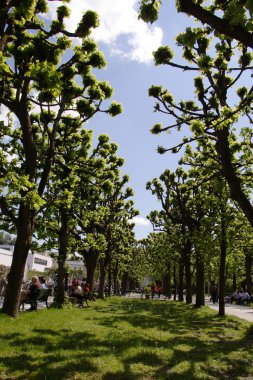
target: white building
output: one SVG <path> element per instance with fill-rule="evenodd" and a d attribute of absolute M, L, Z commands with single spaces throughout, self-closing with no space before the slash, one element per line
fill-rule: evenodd
<path fill-rule="evenodd" d="M 68 259 L 66 260 L 66 264 L 71 270 L 78 271 L 84 271 L 86 270 L 85 267 L 83 260 Z"/>
<path fill-rule="evenodd" d="M 36 253 L 36 251 L 33 255 L 31 252 L 29 252 L 26 265 L 27 265 L 27 270 L 31 270 L 40 272 L 44 272 L 45 270 L 50 269 L 54 266 L 53 263 L 53 259 L 48 255 Z"/>
<path fill-rule="evenodd" d="M 25 273 L 32 270 L 34 271 L 43 272 L 47 269 L 51 269 L 54 265 L 53 260 L 48 254 L 40 254 L 36 252 L 33 254 L 30 250 L 27 259 Z M 0 245 L 0 265 L 4 265 L 8 267 L 10 267 L 11 266 L 13 253 L 14 246 L 4 245 Z"/>
<path fill-rule="evenodd" d="M 50 256 L 50 252 L 41 253 L 33 252 L 29 251 L 29 252 L 26 264 L 25 273 L 25 278 L 28 271 L 35 271 L 43 273 L 48 269 L 54 268 L 58 267 L 56 261 Z M 9 267 L 11 266 L 14 246 L 8 245 L 0 245 L 0 265 L 3 265 Z M 85 271 L 85 268 L 83 260 L 73 259 L 66 259 L 66 263 L 72 270 L 79 271 Z M 77 255 L 78 258 L 81 258 L 81 255 Z"/>
<path fill-rule="evenodd" d="M 11 249 L 6 248 L 2 248 L 2 246 L 0 246 L 0 265 L 3 265 L 9 267 L 11 266 L 13 250 Z"/>

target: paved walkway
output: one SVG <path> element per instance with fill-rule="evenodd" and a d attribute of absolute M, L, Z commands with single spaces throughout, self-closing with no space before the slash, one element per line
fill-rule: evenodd
<path fill-rule="evenodd" d="M 225 307 L 225 314 L 235 316 L 242 319 L 249 321 L 249 322 L 253 322 L 253 308 L 246 306 L 231 304 L 227 304 L 226 302 Z M 212 309 L 218 311 L 219 306 L 218 303 L 214 304 L 208 301 L 207 299 L 206 304 L 206 305 L 210 307 Z"/>
<path fill-rule="evenodd" d="M 253 308 L 246 306 L 231 304 L 227 304 L 226 302 L 225 307 L 225 314 L 235 316 L 242 319 L 246 320 L 250 322 L 253 322 Z M 212 309 L 217 311 L 218 314 L 218 310 L 219 306 L 218 303 L 214 304 L 208 300 L 211 298 L 207 296 L 205 301 L 207 306 L 208 306 Z M 141 295 L 136 293 L 131 293 L 130 296 L 132 298 L 141 298 Z M 161 300 L 165 300 L 165 299 L 162 295 L 160 299 Z M 154 300 L 158 300 L 158 299 L 157 295 L 156 297 L 155 295 Z M 129 295 L 126 296 L 129 297 Z"/>

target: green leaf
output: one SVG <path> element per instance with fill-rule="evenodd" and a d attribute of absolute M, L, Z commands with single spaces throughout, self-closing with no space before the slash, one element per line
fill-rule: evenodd
<path fill-rule="evenodd" d="M 153 23 L 158 19 L 158 15 L 161 3 L 161 0 L 142 0 L 139 11 L 139 15 L 138 18 L 144 20 L 142 21 Z"/>
<path fill-rule="evenodd" d="M 85 37 L 89 35 L 91 31 L 91 28 L 97 28 L 99 25 L 99 18 L 97 13 L 89 10 L 83 16 L 80 22 L 77 27 L 76 32 L 76 34 L 80 37 Z"/>
<path fill-rule="evenodd" d="M 155 61 L 155 63 L 156 65 L 167 64 L 170 62 L 174 55 L 173 51 L 167 46 L 160 46 L 153 54 Z"/>
<path fill-rule="evenodd" d="M 113 101 L 107 111 L 110 116 L 114 117 L 119 114 L 123 112 L 123 106 L 121 104 L 114 101 L 114 103 Z"/>

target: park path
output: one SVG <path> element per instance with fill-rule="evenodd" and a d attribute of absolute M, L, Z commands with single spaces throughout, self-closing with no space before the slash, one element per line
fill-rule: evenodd
<path fill-rule="evenodd" d="M 231 304 L 226 303 L 225 306 L 225 314 L 228 315 L 235 316 L 239 318 L 243 319 L 249 322 L 253 322 L 253 308 L 246 306 Z M 210 297 L 206 297 L 205 302 L 206 306 L 207 306 L 214 310 L 218 313 L 218 309 L 219 307 L 218 303 L 214 304 L 209 301 Z M 136 298 L 141 298 L 141 295 L 136 293 L 132 293 L 129 295 L 127 295 L 127 297 Z M 160 300 L 165 300 L 163 296 L 161 296 Z M 158 299 L 157 295 L 156 297 L 155 295 L 154 300 L 158 300 Z M 168 301 L 168 299 L 167 298 L 166 301 Z"/>
<path fill-rule="evenodd" d="M 253 322 L 253 308 L 246 306 L 241 305 L 229 304 L 226 303 L 225 306 L 225 314 L 228 315 L 236 316 L 237 317 L 245 320 L 249 322 Z M 218 312 L 219 305 L 217 304 L 219 303 L 214 304 L 208 300 L 206 300 L 206 305 L 210 307 L 212 309 Z"/>

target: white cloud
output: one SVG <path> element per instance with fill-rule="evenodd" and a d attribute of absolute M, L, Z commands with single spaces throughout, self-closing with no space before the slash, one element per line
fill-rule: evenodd
<path fill-rule="evenodd" d="M 8 119 L 8 115 L 10 111 L 9 110 L 8 108 L 1 104 L 0 107 L 0 119 L 2 120 L 6 120 Z"/>
<path fill-rule="evenodd" d="M 162 42 L 163 33 L 161 28 L 156 26 L 151 26 L 138 19 L 137 6 L 138 8 L 138 0 L 71 0 L 69 6 L 71 10 L 71 17 L 66 21 L 66 25 L 70 30 L 74 31 L 82 15 L 82 13 L 90 9 L 95 11 L 99 14 L 100 22 L 100 26 L 92 33 L 92 37 L 98 42 L 102 42 L 108 45 L 111 55 L 119 55 L 127 59 L 143 63 L 149 63 L 153 61 L 152 52 L 158 48 Z M 50 6 L 52 11 L 55 11 L 58 2 L 52 2 Z M 122 36 L 124 39 L 124 45 L 122 42 Z"/>
<path fill-rule="evenodd" d="M 131 218 L 131 222 L 135 223 L 135 225 L 140 226 L 149 226 L 151 225 L 148 219 L 145 218 L 140 216 L 135 216 L 132 220 Z"/>

